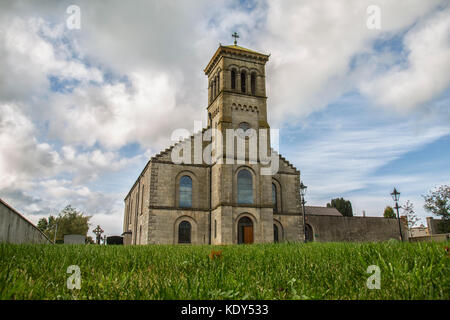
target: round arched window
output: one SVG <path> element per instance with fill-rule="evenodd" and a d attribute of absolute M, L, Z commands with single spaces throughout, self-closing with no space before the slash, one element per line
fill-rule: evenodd
<path fill-rule="evenodd" d="M 179 225 L 178 228 L 178 243 L 191 243 L 191 226 L 190 222 L 186 221 L 182 221 Z"/>
<path fill-rule="evenodd" d="M 192 181 L 191 177 L 187 176 L 183 176 L 180 180 L 179 189 L 179 206 L 182 207 L 192 207 Z"/>
<path fill-rule="evenodd" d="M 237 188 L 238 204 L 252 204 L 253 202 L 253 181 L 251 173 L 248 170 L 244 169 L 240 171 L 239 172 L 237 178 Z"/>

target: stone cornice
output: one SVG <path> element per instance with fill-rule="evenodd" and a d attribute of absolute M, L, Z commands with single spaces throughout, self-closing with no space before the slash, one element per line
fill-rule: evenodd
<path fill-rule="evenodd" d="M 208 74 L 213 69 L 217 62 L 223 54 L 227 54 L 239 56 L 256 60 L 264 63 L 268 61 L 270 55 L 266 55 L 261 53 L 256 52 L 247 50 L 243 50 L 238 48 L 234 48 L 220 45 L 211 59 L 205 68 L 203 73 Z"/>

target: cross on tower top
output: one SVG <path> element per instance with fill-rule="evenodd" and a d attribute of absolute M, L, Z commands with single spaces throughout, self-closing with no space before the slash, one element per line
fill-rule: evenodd
<path fill-rule="evenodd" d="M 237 45 L 237 38 L 239 38 L 239 36 L 235 31 L 232 35 L 232 37 L 234 37 L 235 38 L 234 43 L 234 45 Z"/>

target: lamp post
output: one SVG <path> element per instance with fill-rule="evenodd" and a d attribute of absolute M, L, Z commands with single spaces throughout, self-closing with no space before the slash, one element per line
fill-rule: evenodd
<path fill-rule="evenodd" d="M 306 192 L 307 186 L 302 183 L 304 182 L 301 182 L 300 187 L 301 199 L 303 214 L 303 223 L 304 239 L 304 243 L 308 242 L 307 241 L 306 232 L 306 219 L 305 217 L 306 213 L 305 208 L 305 204 L 306 202 L 304 197 Z"/>
<path fill-rule="evenodd" d="M 399 229 L 401 241 L 403 241 L 403 237 L 401 229 L 401 225 L 399 213 L 399 207 L 398 203 L 400 196 L 400 192 L 397 191 L 395 187 L 392 193 L 390 193 L 392 197 L 395 202 L 395 207 L 397 211 L 397 217 Z"/>

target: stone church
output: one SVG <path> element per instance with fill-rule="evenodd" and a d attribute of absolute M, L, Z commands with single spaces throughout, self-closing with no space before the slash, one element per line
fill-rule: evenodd
<path fill-rule="evenodd" d="M 150 159 L 125 198 L 123 229 L 124 244 L 232 244 L 292 241 L 304 241 L 304 234 L 300 190 L 300 171 L 270 147 L 270 138 L 264 139 L 254 134 L 260 130 L 270 130 L 267 115 L 267 106 L 265 66 L 270 56 L 238 46 L 235 41 L 235 45 L 219 46 L 204 70 L 208 80 L 208 127 L 187 138 L 183 139 Z M 309 208 L 311 215 L 307 228 L 310 240 L 325 241 L 347 239 L 349 234 L 365 238 L 367 223 L 343 221 L 344 217 L 334 208 Z M 267 163 L 262 161 L 261 152 L 257 152 L 256 158 L 250 156 L 250 141 L 258 140 L 258 151 L 264 150 L 271 159 L 277 159 L 277 170 L 271 174 L 260 174 Z M 203 135 L 212 128 L 225 136 L 230 129 L 239 133 L 231 139 L 221 139 L 219 144 L 212 134 L 209 142 Z M 194 159 L 198 145 L 202 152 L 210 144 L 215 144 L 210 161 Z M 235 151 L 238 143 L 234 144 L 235 139 L 244 141 L 245 153 L 237 156 L 224 151 L 232 144 L 230 149 Z M 348 234 L 342 226 L 348 226 L 356 223 L 354 230 Z M 173 152 L 180 154 L 184 161 L 174 161 Z M 325 225 L 316 218 L 322 215 L 328 217 Z M 391 231 L 386 237 L 395 232 L 395 220 Z"/>

